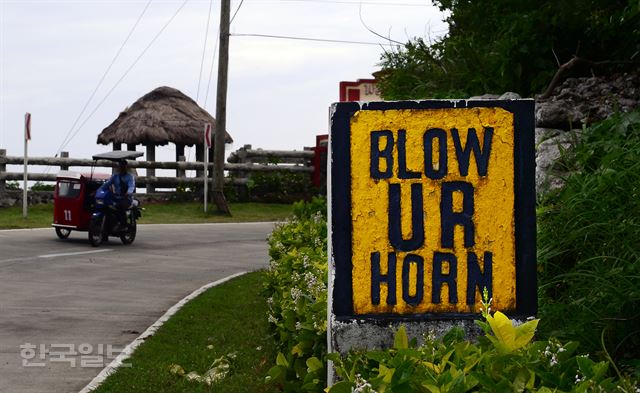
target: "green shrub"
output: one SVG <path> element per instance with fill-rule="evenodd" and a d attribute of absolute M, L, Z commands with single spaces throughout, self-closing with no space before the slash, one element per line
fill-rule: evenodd
<path fill-rule="evenodd" d="M 268 379 L 281 390 L 289 392 L 321 392 L 325 386 L 326 372 L 326 363 L 320 360 L 326 357 L 327 257 L 326 200 L 319 198 L 314 198 L 310 203 L 297 203 L 294 207 L 294 217 L 274 230 L 269 239 L 271 263 L 265 279 L 265 289 L 268 295 L 269 319 L 280 347 L 280 352 L 276 360 L 277 365 L 268 372 Z"/>
<path fill-rule="evenodd" d="M 379 87 L 385 99 L 411 99 L 431 97 L 459 98 L 463 96 L 514 91 L 526 97 L 541 92 L 547 87 L 559 65 L 568 62 L 574 55 L 593 62 L 574 67 L 568 71 L 568 76 L 585 76 L 637 70 L 640 50 L 640 11 L 637 0 L 548 0 L 532 1 L 510 0 L 436 0 L 432 2 L 443 11 L 449 27 L 446 36 L 433 40 L 429 38 L 410 38 L 402 48 L 385 50 L 381 57 L 382 72 Z"/>
<path fill-rule="evenodd" d="M 596 362 L 583 355 L 576 355 L 577 343 L 571 342 L 563 344 L 554 339 L 531 343 L 539 320 L 533 320 L 522 323 L 511 320 L 498 310 L 492 315 L 486 288 L 483 293 L 482 321 L 475 322 L 486 333 L 473 343 L 466 340 L 464 330 L 456 327 L 439 339 L 429 332 L 425 336 L 423 345 L 416 348 L 415 344 L 409 343 L 404 326 L 396 332 L 393 349 L 363 352 L 351 352 L 343 358 L 336 354 L 330 354 L 329 358 L 334 361 L 337 373 L 341 380 L 330 389 L 329 393 L 356 392 L 510 392 L 637 392 L 640 387 L 628 378 L 611 378 L 608 371 L 609 361 Z"/>
<path fill-rule="evenodd" d="M 538 247 L 541 330 L 543 336 L 553 335 L 563 339 L 580 341 L 584 350 L 594 353 L 606 349 L 618 360 L 637 367 L 640 356 L 640 111 L 615 116 L 584 131 L 582 142 L 565 161 L 575 173 L 567 179 L 566 187 L 541 202 L 538 218 Z"/>
<path fill-rule="evenodd" d="M 6 186 L 5 186 L 7 190 L 17 190 L 21 189 L 19 183 L 15 181 L 8 181 L 7 183 L 6 181 Z"/>
<path fill-rule="evenodd" d="M 274 172 L 269 172 L 265 173 L 256 173 L 251 175 L 247 184 L 248 195 L 251 200 L 258 200 L 266 202 L 290 202 L 306 198 L 310 195 L 316 193 L 311 182 L 310 174 L 306 173 Z"/>
<path fill-rule="evenodd" d="M 501 348 L 508 336 L 502 329 L 512 329 L 514 336 L 518 334 L 510 319 L 504 317 L 507 322 L 499 328 L 487 329 L 486 336 L 480 337 L 477 343 L 466 342 L 463 329 L 455 328 L 439 340 L 430 335 L 425 336 L 425 344 L 417 348 L 409 343 L 403 326 L 396 334 L 394 348 L 387 350 L 352 352 L 343 358 L 334 353 L 328 356 L 335 363 L 337 375 L 342 379 L 330 389 L 329 393 L 372 392 L 519 392 L 637 392 L 640 387 L 627 378 L 616 379 L 609 376 L 609 363 L 605 361 L 595 362 L 587 356 L 575 355 L 578 344 L 574 342 L 562 343 L 554 339 L 529 343 L 533 333 L 527 338 L 524 346 L 508 351 Z"/>
<path fill-rule="evenodd" d="M 41 182 L 37 182 L 31 187 L 31 191 L 54 191 L 55 187 L 53 184 L 46 184 Z"/>

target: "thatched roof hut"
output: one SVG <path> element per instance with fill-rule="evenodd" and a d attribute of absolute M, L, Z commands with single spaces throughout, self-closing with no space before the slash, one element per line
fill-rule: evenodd
<path fill-rule="evenodd" d="M 105 145 L 111 143 L 115 144 L 140 145 L 164 145 L 171 143 L 184 146 L 199 145 L 203 143 L 203 128 L 206 123 L 211 123 L 215 132 L 215 119 L 192 99 L 176 89 L 168 87 L 159 87 L 139 99 L 119 115 L 117 119 L 107 127 L 98 135 L 97 143 Z M 226 132 L 225 143 L 232 143 L 234 139 Z"/>

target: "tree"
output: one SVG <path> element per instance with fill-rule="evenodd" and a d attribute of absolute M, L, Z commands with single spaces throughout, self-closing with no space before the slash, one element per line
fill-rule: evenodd
<path fill-rule="evenodd" d="M 511 0 L 435 0 L 440 9 L 448 13 L 449 33 L 443 38 L 430 44 L 422 38 L 413 38 L 402 48 L 384 53 L 381 58 L 382 72 L 380 88 L 385 99 L 398 99 L 463 96 L 514 91 L 526 96 L 541 92 L 551 79 L 558 67 L 576 55 L 591 61 L 571 70 L 574 75 L 584 75 L 595 72 L 604 74 L 638 68 L 640 57 L 640 5 L 637 0 L 535 0 L 531 1 Z"/>

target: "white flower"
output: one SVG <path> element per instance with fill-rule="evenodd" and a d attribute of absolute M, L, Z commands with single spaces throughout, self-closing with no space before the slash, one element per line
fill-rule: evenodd
<path fill-rule="evenodd" d="M 301 289 L 297 288 L 293 287 L 295 288 L 291 288 L 290 292 L 292 300 L 295 301 L 297 301 L 302 295 L 303 294 Z"/>
<path fill-rule="evenodd" d="M 555 354 L 553 354 L 550 361 L 550 366 L 552 367 L 558 364 L 557 355 Z"/>
<path fill-rule="evenodd" d="M 353 393 L 377 393 L 372 387 L 372 385 L 358 374 L 357 373 L 355 382 L 356 386 L 350 390 Z"/>

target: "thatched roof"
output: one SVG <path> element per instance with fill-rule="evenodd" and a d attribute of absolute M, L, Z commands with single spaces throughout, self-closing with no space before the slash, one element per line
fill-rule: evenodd
<path fill-rule="evenodd" d="M 203 131 L 205 123 L 211 123 L 214 131 L 216 127 L 214 118 L 205 110 L 197 105 L 195 101 L 178 90 L 168 87 L 159 87 L 139 99 L 119 115 L 117 119 L 107 127 L 99 134 L 97 142 L 105 145 L 110 143 L 143 144 L 165 145 L 171 143 L 186 145 L 203 144 Z M 225 143 L 232 143 L 234 139 L 226 132 Z"/>

